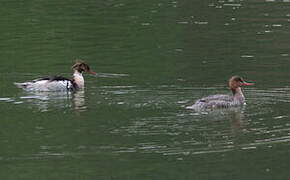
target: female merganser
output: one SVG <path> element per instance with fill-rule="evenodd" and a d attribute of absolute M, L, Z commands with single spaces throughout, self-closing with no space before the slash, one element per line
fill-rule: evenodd
<path fill-rule="evenodd" d="M 53 76 L 42 78 L 27 82 L 21 83 L 13 83 L 18 87 L 28 91 L 62 91 L 75 90 L 84 88 L 84 79 L 82 75 L 83 71 L 91 74 L 96 75 L 96 73 L 92 71 L 91 71 L 89 66 L 83 62 L 79 61 L 77 61 L 72 67 L 73 71 L 74 71 L 72 80 L 64 77 L 58 76 Z"/>
<path fill-rule="evenodd" d="M 254 83 L 249 83 L 244 81 L 241 77 L 237 76 L 234 76 L 229 79 L 229 87 L 232 92 L 232 95 L 213 95 L 197 100 L 194 105 L 193 105 L 187 108 L 192 109 L 200 110 L 205 109 L 224 108 L 234 107 L 239 106 L 245 104 L 245 98 L 242 92 L 241 86 L 245 86 L 254 85 Z"/>

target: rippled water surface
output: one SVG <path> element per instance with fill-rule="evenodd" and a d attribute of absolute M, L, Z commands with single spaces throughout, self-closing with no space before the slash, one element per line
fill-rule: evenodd
<path fill-rule="evenodd" d="M 98 1 L 91 0 L 76 1 L 2 1 L 0 8 L 1 40 L 0 50 L 2 57 L 1 63 L 0 94 L 1 123 L 0 130 L 0 179 L 118 179 L 122 180 L 185 179 L 289 179 L 290 115 L 290 83 L 289 79 L 290 57 L 289 27 L 290 17 L 290 2 L 285 0 L 255 0 L 251 1 L 233 0 L 220 1 L 216 0 L 180 1 L 152 0 L 142 1 L 114 0 Z M 20 82 L 54 74 L 71 77 L 71 66 L 76 58 L 84 59 L 97 74 L 96 76 L 85 75 L 86 87 L 83 91 L 71 92 L 26 92 L 16 88 L 12 82 Z M 226 80 L 233 75 L 239 75 L 257 84 L 244 89 L 247 105 L 236 108 L 197 112 L 186 108 L 193 104 L 195 100 L 208 95 L 229 93 Z"/>

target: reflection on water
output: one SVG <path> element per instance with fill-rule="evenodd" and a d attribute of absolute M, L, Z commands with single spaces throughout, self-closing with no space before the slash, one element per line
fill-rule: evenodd
<path fill-rule="evenodd" d="M 284 144 L 289 142 L 290 124 L 287 119 L 290 115 L 285 111 L 274 110 L 273 103 L 277 106 L 289 101 L 288 88 L 275 88 L 264 90 L 253 88 L 246 89 L 245 94 L 247 102 L 246 106 L 224 109 L 217 109 L 202 113 L 186 109 L 187 105 L 192 104 L 195 100 L 204 95 L 227 92 L 227 89 L 216 86 L 208 88 L 195 88 L 172 85 L 163 85 L 146 87 L 118 85 L 120 86 L 101 86 L 97 88 L 86 89 L 87 97 L 84 91 L 72 92 L 38 92 L 32 93 L 22 92 L 18 98 L 1 98 L 0 102 L 12 104 L 16 107 L 31 108 L 41 112 L 68 109 L 88 112 L 82 114 L 82 118 L 89 114 L 93 114 L 92 121 L 75 121 L 71 120 L 62 128 L 51 131 L 49 127 L 53 124 L 57 127 L 63 122 L 51 121 L 47 124 L 35 125 L 36 133 L 39 137 L 39 148 L 34 152 L 24 157 L 4 157 L 4 159 L 53 159 L 70 157 L 79 158 L 86 156 L 91 157 L 105 153 L 120 156 L 132 153 L 141 155 L 146 154 L 160 155 L 164 157 L 177 157 L 179 161 L 192 157 L 197 157 L 201 155 L 223 154 L 237 150 L 242 151 L 271 148 L 277 144 Z M 50 141 L 58 136 L 63 138 L 61 143 Z M 76 141 L 65 143 L 71 136 L 75 137 Z M 105 141 L 98 139 L 102 135 L 107 137 Z M 95 107 L 102 107 L 104 111 L 97 111 Z M 110 111 L 110 116 L 104 116 L 105 112 Z M 22 104 L 14 105 L 14 103 L 21 100 Z M 89 132 L 90 138 L 83 135 Z M 70 136 L 61 137 L 67 132 Z M 85 104 L 89 100 L 90 108 Z"/>
<path fill-rule="evenodd" d="M 115 93 L 113 100 L 117 102 L 124 98 L 127 98 L 126 103 L 121 105 L 139 112 L 139 116 L 135 117 L 130 124 L 118 127 L 110 131 L 110 133 L 128 139 L 143 138 L 147 140 L 133 144 L 123 144 L 119 147 L 113 147 L 112 151 L 119 153 L 129 152 L 150 153 L 156 153 L 166 155 L 190 155 L 231 151 L 238 149 L 243 150 L 258 148 L 267 148 L 273 143 L 281 143 L 290 141 L 290 139 L 287 134 L 289 132 L 289 123 L 285 121 L 288 116 L 284 114 L 279 113 L 273 117 L 268 116 L 273 113 L 271 106 L 274 100 L 276 103 L 283 102 L 288 99 L 288 91 L 284 89 L 276 89 L 262 90 L 250 88 L 245 91 L 247 99 L 247 105 L 239 107 L 224 109 L 217 109 L 205 112 L 196 112 L 185 108 L 187 104 L 191 104 L 194 100 L 200 97 L 200 93 L 206 89 L 190 88 L 182 88 L 175 86 L 166 86 L 153 89 L 144 89 L 140 90 L 136 87 L 132 87 L 126 92 L 134 92 L 134 98 L 130 98 L 127 93 Z M 266 122 L 274 120 L 278 125 L 269 126 Z M 217 88 L 206 88 L 212 95 Z M 114 92 L 107 87 L 107 96 Z M 144 115 L 150 108 L 150 114 Z M 175 111 L 169 111 L 174 106 Z M 136 106 L 136 104 L 143 104 L 143 106 Z M 147 104 L 141 103 L 146 100 Z M 109 102 L 111 105 L 116 103 Z M 255 136 L 259 133 L 259 137 Z"/>
<path fill-rule="evenodd" d="M 69 91 L 49 92 L 23 92 L 24 94 L 19 97 L 27 106 L 31 106 L 33 108 L 37 108 L 40 112 L 52 111 L 56 109 L 64 109 L 71 108 L 77 110 L 82 111 L 86 110 L 85 101 L 85 92 L 82 90 L 78 91 Z"/>
<path fill-rule="evenodd" d="M 290 124 L 286 119 L 290 116 L 287 110 L 276 108 L 274 112 L 274 106 L 282 106 L 286 103 L 290 102 L 289 87 L 274 88 L 265 90 L 250 88 L 245 90 L 247 105 L 239 107 L 224 109 L 216 109 L 211 111 L 201 112 L 186 109 L 186 107 L 200 97 L 208 94 L 223 93 L 227 90 L 218 86 L 207 88 L 198 88 L 182 87 L 174 85 L 163 85 L 161 86 L 142 87 L 136 86 L 101 86 L 97 88 L 86 89 L 90 97 L 85 97 L 85 91 L 69 92 L 22 92 L 17 98 L 0 98 L 0 102 L 13 104 L 18 107 L 33 109 L 42 112 L 60 110 L 67 110 L 88 111 L 86 101 L 90 101 L 90 105 L 111 109 L 123 110 L 122 116 L 129 116 L 123 120 L 118 120 L 119 116 L 117 112 L 118 118 L 113 115 L 108 118 L 112 120 L 116 119 L 116 124 L 125 121 L 126 123 L 114 126 L 114 128 L 107 129 L 108 133 L 127 142 L 131 142 L 134 139 L 141 139 L 135 143 L 127 143 L 117 144 L 110 146 L 111 151 L 117 153 L 132 152 L 165 154 L 163 155 L 184 154 L 189 155 L 232 151 L 236 149 L 248 149 L 272 146 L 271 144 L 289 142 Z M 97 112 L 94 108 L 92 114 Z M 98 151 L 102 151 L 102 145 Z"/>
<path fill-rule="evenodd" d="M 1 56 L 0 100 L 1 114 L 0 160 L 1 166 L 0 179 L 18 179 L 22 177 L 29 179 L 83 179 L 229 179 L 289 179 L 288 167 L 289 161 L 290 133 L 289 112 L 290 104 L 289 77 L 289 25 L 290 17 L 288 0 L 198 0 L 167 1 L 159 0 L 133 1 L 123 0 L 93 1 L 89 0 L 51 1 L 8 1 L 1 4 Z M 66 93 L 33 93 L 21 92 L 13 86 L 11 82 L 21 82 L 48 74 L 69 73 L 64 76 L 70 77 L 71 56 L 83 59 L 97 72 L 111 72 L 97 74 L 97 78 L 86 75 L 86 90 Z M 185 108 L 197 99 L 212 94 L 227 93 L 226 84 L 217 84 L 226 78 L 237 74 L 257 81 L 257 87 L 244 89 L 247 104 L 244 108 L 198 113 Z M 87 113 L 66 113 L 83 111 Z M 251 173 L 257 176 L 247 177 Z"/>
<path fill-rule="evenodd" d="M 74 105 L 74 109 L 81 111 L 85 111 L 87 107 L 85 104 L 85 91 L 83 90 L 79 90 L 81 91 L 77 91 L 73 93 L 73 95 L 72 100 Z"/>
<path fill-rule="evenodd" d="M 182 110 L 178 112 L 167 114 L 156 115 L 140 118 L 136 118 L 131 125 L 118 128 L 110 132 L 113 134 L 122 135 L 127 138 L 146 137 L 152 141 L 140 142 L 133 146 L 117 148 L 115 150 L 116 153 L 129 152 L 152 153 L 156 153 L 166 155 L 188 155 L 223 152 L 232 150 L 239 145 L 235 143 L 234 137 L 240 134 L 243 128 L 243 124 L 245 109 L 245 107 L 238 107 L 236 108 L 222 109 L 204 113 L 195 113 L 188 110 Z M 163 141 L 158 140 L 163 138 Z"/>

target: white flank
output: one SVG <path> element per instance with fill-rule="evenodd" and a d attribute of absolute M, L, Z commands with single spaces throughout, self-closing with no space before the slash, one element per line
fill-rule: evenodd
<path fill-rule="evenodd" d="M 41 80 L 39 81 L 31 82 L 17 83 L 13 83 L 17 86 L 24 89 L 24 90 L 31 91 L 65 91 L 72 87 L 72 86 L 71 82 L 66 80 L 60 81 L 53 81 L 45 80 Z"/>

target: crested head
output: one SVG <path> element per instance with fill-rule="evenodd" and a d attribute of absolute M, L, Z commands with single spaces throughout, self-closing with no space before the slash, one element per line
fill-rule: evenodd
<path fill-rule="evenodd" d="M 72 67 L 72 69 L 79 72 L 79 73 L 86 72 L 90 71 L 90 67 L 85 63 L 81 61 L 77 61 Z"/>
<path fill-rule="evenodd" d="M 80 60 L 77 60 L 76 62 L 72 67 L 73 70 L 78 72 L 81 73 L 85 72 L 95 75 L 96 73 L 92 71 L 91 70 L 88 64 L 87 64 Z"/>
<path fill-rule="evenodd" d="M 240 76 L 232 76 L 229 80 L 229 85 L 230 89 L 236 89 L 243 85 L 244 81 Z"/>
<path fill-rule="evenodd" d="M 229 86 L 230 88 L 233 92 L 234 93 L 236 89 L 240 88 L 241 86 L 245 86 L 254 85 L 254 83 L 249 83 L 244 81 L 243 78 L 242 78 L 239 76 L 232 76 L 229 80 Z"/>

